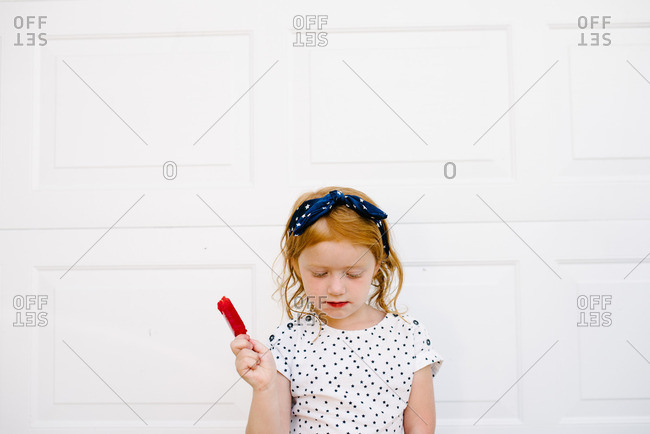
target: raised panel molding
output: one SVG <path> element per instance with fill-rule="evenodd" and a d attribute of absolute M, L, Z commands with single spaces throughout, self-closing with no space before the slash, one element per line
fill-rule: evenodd
<path fill-rule="evenodd" d="M 328 29 L 329 42 L 327 48 L 308 51 L 292 51 L 296 177 L 304 181 L 313 178 L 332 178 L 356 180 L 376 177 L 377 172 L 387 182 L 407 182 L 412 179 L 443 182 L 442 167 L 449 160 L 462 164 L 465 176 L 471 178 L 510 178 L 515 145 L 508 116 L 494 126 L 489 134 L 481 138 L 493 121 L 512 103 L 512 73 L 510 69 L 509 30 L 508 26 L 460 27 L 454 28 Z M 484 123 L 468 122 L 468 119 L 483 119 Z M 480 145 L 472 146 L 481 137 Z"/>
<path fill-rule="evenodd" d="M 35 80 L 38 85 L 35 100 L 37 117 L 34 166 L 36 189 L 51 189 L 84 187 L 168 186 L 169 182 L 162 177 L 162 166 L 167 161 L 175 161 L 182 174 L 173 182 L 189 185 L 202 182 L 217 185 L 243 185 L 251 181 L 252 134 L 250 94 L 234 104 L 252 84 L 252 67 L 251 34 L 247 32 L 52 36 L 37 59 Z"/>
<path fill-rule="evenodd" d="M 32 336 L 31 397 L 35 424 L 41 428 L 70 427 L 83 423 L 136 426 L 145 426 L 119 398 L 123 399 L 150 425 L 188 426 L 202 415 L 238 378 L 228 346 L 232 336 L 224 331 L 228 328 L 216 309 L 216 300 L 225 295 L 232 299 L 244 318 L 253 318 L 253 296 L 254 266 L 230 266 L 219 264 L 192 266 L 178 264 L 125 266 L 80 267 L 61 280 L 64 267 L 34 267 L 35 286 L 40 294 L 49 294 L 50 325 L 36 330 Z M 209 421 L 246 417 L 250 392 L 244 383 L 232 389 L 211 411 L 204 423 L 224 427 L 228 426 Z M 231 371 L 223 372 L 214 366 L 231 366 Z"/>
<path fill-rule="evenodd" d="M 558 70 L 552 79 L 554 85 L 550 88 L 553 125 L 550 136 L 555 154 L 555 179 L 559 181 L 581 179 L 599 182 L 612 178 L 631 181 L 647 181 L 650 177 L 650 153 L 647 144 L 650 139 L 650 128 L 645 120 L 650 114 L 649 84 L 637 70 L 647 77 L 650 72 L 650 63 L 647 59 L 647 53 L 650 48 L 650 29 L 648 25 L 618 22 L 608 29 L 613 43 L 609 46 L 578 46 L 581 31 L 575 25 L 549 24 L 549 50 L 561 59 Z M 596 34 L 606 33 L 601 29 L 595 29 Z M 588 39 L 591 30 L 586 28 L 585 32 Z"/>

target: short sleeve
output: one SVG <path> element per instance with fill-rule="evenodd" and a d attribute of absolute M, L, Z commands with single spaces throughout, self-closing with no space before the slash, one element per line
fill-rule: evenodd
<path fill-rule="evenodd" d="M 413 370 L 414 372 L 430 364 L 432 369 L 432 376 L 435 377 L 441 366 L 443 361 L 443 357 L 433 349 L 431 338 L 427 330 L 417 319 L 413 319 L 412 322 L 413 343 L 414 347 L 413 358 Z"/>
<path fill-rule="evenodd" d="M 295 346 L 295 342 L 293 342 L 293 338 L 290 327 L 287 327 L 287 324 L 283 324 L 276 329 L 268 338 L 267 346 L 273 355 L 275 362 L 277 371 L 283 374 L 287 379 L 291 380 L 291 368 L 288 360 L 292 350 Z"/>

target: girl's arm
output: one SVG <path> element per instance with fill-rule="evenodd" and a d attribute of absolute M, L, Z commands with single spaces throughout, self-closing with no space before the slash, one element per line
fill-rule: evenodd
<path fill-rule="evenodd" d="M 231 349 L 236 356 L 235 364 L 238 374 L 253 387 L 253 395 L 246 432 L 248 434 L 262 433 L 267 434 L 288 433 L 290 428 L 291 394 L 289 380 L 277 371 L 273 355 L 262 343 L 244 334 L 239 334 L 231 343 Z"/>
<path fill-rule="evenodd" d="M 415 372 L 414 375 L 408 405 L 404 412 L 404 430 L 405 434 L 434 434 L 435 430 L 436 419 L 435 404 L 433 388 L 433 383 L 431 375 L 431 364 Z"/>
<path fill-rule="evenodd" d="M 280 433 L 285 434 L 289 433 L 290 427 L 290 415 L 292 400 L 290 388 L 290 381 L 280 373 L 276 371 L 273 382 L 265 389 L 253 390 L 253 396 L 250 409 L 248 422 L 246 430 L 246 434 L 264 433 Z"/>

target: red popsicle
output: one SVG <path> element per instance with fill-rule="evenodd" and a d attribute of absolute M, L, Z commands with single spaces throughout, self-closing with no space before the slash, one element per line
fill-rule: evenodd
<path fill-rule="evenodd" d="M 234 334 L 236 336 L 247 333 L 245 326 L 238 313 L 234 307 L 232 303 L 228 298 L 224 296 L 217 304 L 218 310 L 223 314 Z"/>

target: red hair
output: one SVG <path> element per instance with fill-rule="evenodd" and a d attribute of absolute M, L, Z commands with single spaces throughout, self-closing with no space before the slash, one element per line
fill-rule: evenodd
<path fill-rule="evenodd" d="M 290 218 L 293 213 L 304 201 L 319 198 L 334 190 L 339 190 L 346 195 L 355 195 L 376 206 L 375 202 L 364 193 L 355 189 L 342 187 L 325 187 L 316 191 L 303 194 L 296 201 L 289 215 L 281 242 L 281 255 L 283 259 L 283 275 L 277 279 L 278 287 L 274 293 L 280 292 L 281 300 L 290 319 L 294 318 L 293 313 L 297 311 L 299 320 L 306 309 L 294 310 L 291 305 L 308 306 L 308 302 L 300 276 L 296 269 L 298 258 L 304 249 L 323 241 L 346 241 L 358 246 L 366 247 L 379 266 L 378 272 L 373 277 L 371 285 L 376 288 L 370 294 L 369 304 L 387 313 L 400 315 L 405 312 L 399 312 L 396 305 L 397 298 L 401 291 L 403 280 L 402 266 L 392 246 L 387 257 L 384 250 L 381 233 L 375 222 L 359 215 L 353 209 L 343 206 L 337 206 L 298 236 L 289 235 Z M 390 233 L 386 233 L 389 246 L 393 244 L 390 240 Z M 388 229 L 386 219 L 383 226 Z M 396 287 L 391 289 L 392 283 L 396 283 Z"/>

